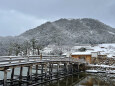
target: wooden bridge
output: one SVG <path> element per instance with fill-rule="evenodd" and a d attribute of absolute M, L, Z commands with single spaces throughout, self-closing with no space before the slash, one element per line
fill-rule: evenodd
<path fill-rule="evenodd" d="M 80 60 L 73 58 L 57 56 L 52 55 L 54 56 L 49 55 L 51 56 L 43 56 L 39 55 L 37 56 L 0 56 L 0 71 L 4 72 L 4 76 L 2 80 L 0 82 L 1 85 L 7 86 L 11 86 L 16 84 L 16 83 L 20 84 L 20 86 L 24 83 L 26 83 L 28 85 L 33 85 L 33 86 L 47 82 L 52 80 L 57 79 L 61 77 L 64 77 L 66 75 L 72 74 L 76 72 L 77 71 L 79 71 L 80 67 L 79 69 L 80 64 L 85 65 L 86 65 L 86 62 L 82 60 Z M 16 71 L 16 67 L 17 68 L 21 69 L 19 71 L 19 75 L 14 75 Z M 11 71 L 10 78 L 7 78 L 8 71 Z M 28 73 L 25 75 L 23 75 L 23 71 L 24 72 Z M 27 68 L 27 70 L 25 71 L 22 70 L 25 68 Z M 32 70 L 36 70 L 34 72 L 34 74 Z M 37 80 L 37 84 L 36 82 Z M 38 81 L 39 80 L 41 81 Z"/>

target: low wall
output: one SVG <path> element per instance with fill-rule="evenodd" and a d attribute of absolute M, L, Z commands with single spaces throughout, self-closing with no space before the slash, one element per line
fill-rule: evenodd
<path fill-rule="evenodd" d="M 103 57 L 100 57 L 96 58 L 92 58 L 91 61 L 92 64 L 100 64 L 111 65 L 115 64 L 115 58 L 109 58 L 105 57 L 107 58 Z"/>

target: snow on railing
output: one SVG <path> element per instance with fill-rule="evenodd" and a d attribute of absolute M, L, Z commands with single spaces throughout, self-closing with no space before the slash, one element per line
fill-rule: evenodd
<path fill-rule="evenodd" d="M 79 59 L 70 57 L 66 57 L 53 55 L 43 56 L 38 55 L 36 56 L 0 56 L 0 64 L 4 64 L 8 63 L 6 64 L 15 63 L 25 62 L 38 61 L 64 61 L 77 62 L 84 63 L 86 62 L 82 59 Z"/>

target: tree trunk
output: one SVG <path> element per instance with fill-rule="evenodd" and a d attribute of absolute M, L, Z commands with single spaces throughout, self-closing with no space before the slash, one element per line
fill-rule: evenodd
<path fill-rule="evenodd" d="M 38 48 L 37 47 L 38 55 L 40 55 L 40 49 Z"/>

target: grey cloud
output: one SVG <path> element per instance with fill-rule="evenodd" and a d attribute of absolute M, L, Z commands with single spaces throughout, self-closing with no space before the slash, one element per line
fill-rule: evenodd
<path fill-rule="evenodd" d="M 5 10 L 0 10 L 0 20 L 1 18 L 0 25 L 0 35 L 4 36 L 9 35 L 17 35 L 22 33 L 28 29 L 31 29 L 47 21 L 48 20 L 43 19 L 39 19 L 35 17 L 28 15 L 22 13 L 14 10 L 7 11 Z"/>
<path fill-rule="evenodd" d="M 1 20 L 0 27 L 1 28 L 3 29 L 4 28 L 8 29 L 9 24 L 11 29 L 12 28 L 15 34 L 17 34 L 15 32 L 17 28 L 15 28 L 17 25 L 18 29 L 22 29 L 20 33 L 22 32 L 35 26 L 35 25 L 38 26 L 38 25 L 43 23 L 43 21 L 52 21 L 56 20 L 60 18 L 85 18 L 83 17 L 93 18 L 97 19 L 105 23 L 105 24 L 112 25 L 110 26 L 115 27 L 115 19 L 114 21 L 115 15 L 115 9 L 114 11 L 115 4 L 115 0 L 0 0 L 0 9 L 4 10 L 8 12 L 12 10 L 14 10 L 18 13 L 14 13 L 12 17 L 13 21 L 6 24 L 1 24 L 2 23 L 6 21 L 8 21 L 9 17 L 13 14 L 9 13 L 5 14 L 6 15 L 5 18 L 0 19 Z M 23 14 L 25 18 L 22 18 L 22 15 L 19 14 L 21 13 Z M 14 27 L 13 25 L 14 24 L 11 22 L 17 23 Z M 19 18 L 20 22 L 16 20 L 18 20 Z M 16 19 L 15 17 L 16 15 Z M 21 15 L 21 19 L 20 17 Z M 37 20 L 37 24 L 36 22 Z"/>

